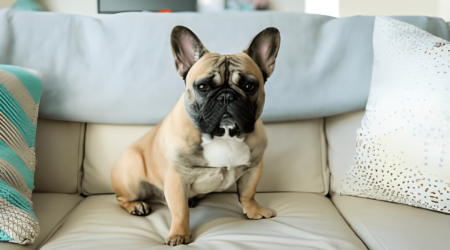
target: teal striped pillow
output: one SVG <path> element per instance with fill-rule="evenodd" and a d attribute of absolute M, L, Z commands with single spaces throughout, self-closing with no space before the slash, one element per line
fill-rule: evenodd
<path fill-rule="evenodd" d="M 33 205 L 31 201 L 31 194 L 34 187 L 35 157 L 35 139 L 39 102 L 42 91 L 42 84 L 39 78 L 28 70 L 19 67 L 7 65 L 0 65 L 0 241 L 5 241 L 22 244 L 32 244 L 39 233 L 39 225 L 33 210 Z"/>

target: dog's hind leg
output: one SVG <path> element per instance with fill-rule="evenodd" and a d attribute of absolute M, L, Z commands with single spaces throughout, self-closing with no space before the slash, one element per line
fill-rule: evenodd
<path fill-rule="evenodd" d="M 116 197 L 119 202 L 120 207 L 121 207 L 131 214 L 134 215 L 140 216 L 144 216 L 149 215 L 152 211 L 151 207 L 150 207 L 149 203 L 142 201 L 127 201 L 122 197 Z"/>
<path fill-rule="evenodd" d="M 165 203 L 164 195 L 161 189 L 150 183 L 146 181 L 141 181 L 139 184 L 139 189 L 138 194 L 136 198 L 130 201 L 130 200 L 123 196 L 117 197 L 120 206 L 133 215 L 142 216 L 146 216 L 152 212 L 151 206 L 150 208 L 150 203 Z"/>
<path fill-rule="evenodd" d="M 142 179 L 145 175 L 144 170 L 144 164 L 140 155 L 135 150 L 127 150 L 118 160 L 111 173 L 111 183 L 120 206 L 132 215 L 143 216 L 150 214 L 152 210 L 150 206 L 150 202 L 164 202 L 164 194 L 158 187 Z"/>

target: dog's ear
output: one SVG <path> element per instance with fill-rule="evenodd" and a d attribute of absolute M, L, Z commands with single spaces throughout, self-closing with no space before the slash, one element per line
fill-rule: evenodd
<path fill-rule="evenodd" d="M 195 62 L 199 60 L 208 51 L 203 45 L 197 36 L 189 29 L 185 27 L 181 26 L 177 26 L 173 28 L 171 35 L 171 43 L 172 51 L 175 61 L 175 65 L 178 73 L 184 80 L 189 70 Z"/>
<path fill-rule="evenodd" d="M 263 75 L 265 82 L 269 76 L 270 77 L 274 70 L 276 58 L 279 50 L 280 44 L 280 33 L 278 29 L 273 27 L 269 27 L 262 31 L 253 39 L 248 47 L 244 52 L 248 54 L 259 67 Z"/>

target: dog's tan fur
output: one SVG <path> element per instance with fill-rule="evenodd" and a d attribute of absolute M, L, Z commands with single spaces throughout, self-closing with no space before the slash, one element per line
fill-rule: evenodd
<path fill-rule="evenodd" d="M 263 166 L 262 159 L 267 143 L 267 137 L 260 117 L 264 103 L 264 86 L 265 80 L 259 66 L 244 52 L 228 55 L 223 55 L 206 52 L 190 69 L 186 77 L 186 89 L 181 97 L 167 117 L 140 139 L 134 143 L 122 154 L 112 170 L 111 183 L 121 207 L 130 213 L 144 215 L 150 214 L 149 202 L 166 202 L 171 212 L 172 221 L 169 235 L 165 242 L 171 245 L 186 244 L 190 241 L 188 199 L 206 194 L 201 192 L 224 191 L 237 180 L 239 198 L 243 208 L 243 212 L 251 219 L 269 218 L 277 215 L 275 211 L 261 206 L 255 201 L 254 197 Z M 251 153 L 249 164 L 244 166 L 235 166 L 230 170 L 223 168 L 208 168 L 208 162 L 200 155 L 196 155 L 197 150 L 201 152 L 202 134 L 192 122 L 184 106 L 195 100 L 194 81 L 206 77 L 214 76 L 214 82 L 220 86 L 224 77 L 223 73 L 228 71 L 231 89 L 238 82 L 238 73 L 243 73 L 254 76 L 258 79 L 260 86 L 257 93 L 249 97 L 258 102 L 257 119 L 254 131 L 249 134 L 240 134 Z M 143 192 L 143 186 L 152 187 L 151 194 Z M 228 70 L 222 63 L 225 59 L 228 63 Z M 236 87 L 238 93 L 243 92 Z"/>

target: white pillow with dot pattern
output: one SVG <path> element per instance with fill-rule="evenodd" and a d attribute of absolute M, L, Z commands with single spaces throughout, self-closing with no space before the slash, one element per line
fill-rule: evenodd
<path fill-rule="evenodd" d="M 371 88 L 364 118 L 361 127 L 357 132 L 355 163 L 349 171 L 342 185 L 341 194 L 363 197 L 406 204 L 447 213 L 450 213 L 450 42 L 434 36 L 412 25 L 385 17 L 376 17 L 373 40 L 374 46 L 374 59 Z"/>

